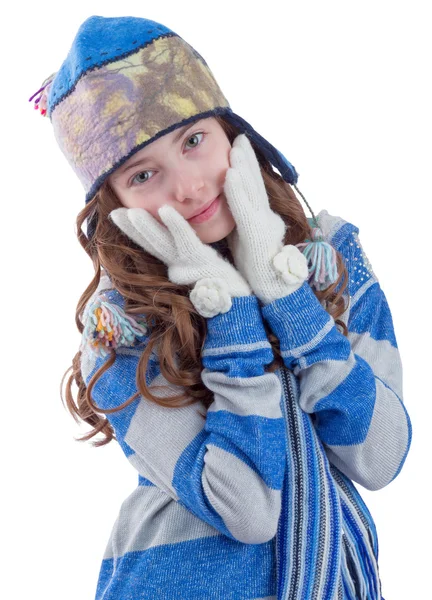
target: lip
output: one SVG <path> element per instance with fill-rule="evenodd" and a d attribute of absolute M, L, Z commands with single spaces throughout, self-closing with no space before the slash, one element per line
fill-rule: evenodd
<path fill-rule="evenodd" d="M 209 219 L 216 211 L 220 203 L 220 194 L 212 201 L 198 214 L 186 220 L 191 223 L 200 223 Z"/>

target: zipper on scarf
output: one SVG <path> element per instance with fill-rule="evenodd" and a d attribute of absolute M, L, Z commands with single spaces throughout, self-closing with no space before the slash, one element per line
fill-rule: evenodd
<path fill-rule="evenodd" d="M 277 530 L 276 549 L 276 569 L 278 581 L 277 582 L 277 596 L 278 600 L 285 600 L 287 597 L 286 564 L 282 561 L 286 561 L 286 555 L 282 557 L 282 551 L 286 544 L 283 544 L 282 539 L 285 532 L 286 523 L 283 523 L 284 512 L 284 508 L 286 505 L 286 498 L 287 492 L 285 484 L 286 476 L 285 476 L 282 491 L 282 499 L 281 504 L 282 508 Z M 284 367 L 281 367 L 281 375 L 283 391 L 283 399 L 285 411 L 284 418 L 286 429 L 288 429 L 287 424 L 287 416 L 289 408 L 288 404 L 290 401 L 294 403 L 294 395 L 292 387 L 291 380 Z M 282 565 L 282 573 L 279 572 Z"/>

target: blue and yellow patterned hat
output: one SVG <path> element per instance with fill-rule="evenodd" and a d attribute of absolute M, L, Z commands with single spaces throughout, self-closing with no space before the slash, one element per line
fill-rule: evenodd
<path fill-rule="evenodd" d="M 293 184 L 297 183 L 298 173 L 285 157 L 261 136 L 244 120 L 233 112 L 204 59 L 181 37 L 165 26 L 145 18 L 127 17 L 106 18 L 93 15 L 80 26 L 69 52 L 59 71 L 50 76 L 31 99 L 42 114 L 50 118 L 58 144 L 85 188 L 87 202 L 92 199 L 106 178 L 136 152 L 158 138 L 194 120 L 218 115 L 222 115 L 257 145 L 286 181 Z"/>

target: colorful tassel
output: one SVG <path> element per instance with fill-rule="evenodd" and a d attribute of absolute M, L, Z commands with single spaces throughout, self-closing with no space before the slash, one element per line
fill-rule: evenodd
<path fill-rule="evenodd" d="M 31 101 L 37 96 L 38 96 L 34 101 L 34 106 L 35 110 L 40 110 L 41 116 L 46 116 L 47 112 L 48 94 L 51 84 L 53 81 L 56 74 L 57 73 L 53 73 L 44 81 L 40 89 L 36 93 L 32 95 L 29 101 Z"/>
<path fill-rule="evenodd" d="M 338 277 L 337 266 L 337 257 L 336 250 L 328 243 L 324 241 L 324 235 L 312 210 L 306 199 L 295 183 L 293 186 L 299 194 L 307 206 L 312 216 L 315 227 L 312 228 L 312 239 L 296 245 L 308 259 L 309 277 L 309 284 L 317 290 L 320 291 L 324 290 L 336 281 Z"/>
<path fill-rule="evenodd" d="M 325 242 L 321 229 L 318 226 L 312 229 L 312 240 L 307 240 L 296 245 L 302 252 L 308 260 L 309 276 L 309 282 L 311 286 L 320 291 L 325 289 L 337 280 L 338 276 L 337 267 L 337 258 L 336 251 L 331 244 Z"/>
<path fill-rule="evenodd" d="M 144 323 L 139 323 L 132 317 L 126 314 L 122 308 L 108 301 L 106 297 L 101 294 L 94 299 L 86 309 L 85 316 L 85 327 L 82 335 L 81 348 L 81 352 L 88 346 L 97 356 L 104 357 L 109 354 L 108 348 L 116 348 L 120 346 L 124 346 L 128 347 L 133 346 L 140 336 L 144 336 L 147 332 L 147 327 Z"/>

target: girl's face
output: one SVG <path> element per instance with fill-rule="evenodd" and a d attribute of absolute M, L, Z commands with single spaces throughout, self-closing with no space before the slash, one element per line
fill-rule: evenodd
<path fill-rule="evenodd" d="M 229 168 L 229 154 L 231 146 L 224 131 L 214 117 L 196 121 L 161 137 L 136 153 L 110 176 L 108 180 L 123 205 L 128 208 L 139 207 L 148 211 L 159 223 L 163 224 L 158 214 L 158 209 L 164 205 L 172 206 L 187 220 L 203 243 L 211 243 L 224 239 L 235 227 L 235 222 L 229 209 L 223 189 L 227 169 Z"/>

